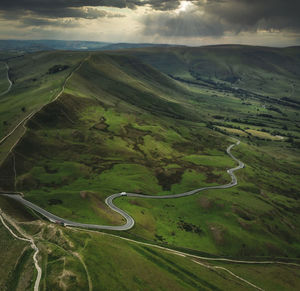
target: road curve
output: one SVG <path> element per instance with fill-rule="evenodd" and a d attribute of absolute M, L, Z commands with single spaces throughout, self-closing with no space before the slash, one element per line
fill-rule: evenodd
<path fill-rule="evenodd" d="M 9 67 L 7 63 L 5 61 L 5 65 L 7 69 L 7 78 L 9 85 L 8 87 L 4 92 L 0 93 L 0 97 L 5 95 L 6 94 L 10 91 L 12 86 L 12 82 L 9 77 Z"/>
<path fill-rule="evenodd" d="M 197 193 L 201 191 L 212 189 L 224 189 L 232 187 L 237 185 L 237 179 L 235 175 L 234 176 L 234 171 L 244 168 L 244 163 L 239 160 L 232 155 L 230 151 L 235 145 L 239 145 L 240 141 L 237 141 L 237 143 L 230 145 L 227 149 L 227 154 L 238 163 L 237 167 L 227 170 L 227 172 L 230 176 L 232 181 L 229 183 L 224 185 L 203 187 L 186 192 L 178 194 L 157 196 L 153 195 L 147 195 L 131 193 L 125 193 L 125 192 L 113 194 L 106 198 L 105 202 L 109 208 L 118 213 L 125 218 L 126 222 L 124 225 L 116 226 L 103 225 L 89 224 L 79 223 L 64 219 L 55 215 L 32 203 L 28 201 L 18 194 L 5 193 L 1 195 L 8 197 L 17 201 L 21 203 L 25 206 L 35 211 L 43 216 L 52 222 L 62 224 L 65 226 L 77 227 L 89 229 L 125 231 L 130 229 L 134 226 L 135 222 L 133 218 L 127 213 L 113 204 L 113 200 L 119 197 L 125 196 L 130 197 L 144 198 L 151 199 L 168 199 L 184 197 L 192 195 Z"/>

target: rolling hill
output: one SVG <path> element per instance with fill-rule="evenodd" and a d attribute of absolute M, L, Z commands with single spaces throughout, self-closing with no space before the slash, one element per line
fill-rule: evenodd
<path fill-rule="evenodd" d="M 79 41 L 57 40 L 46 39 L 44 40 L 0 40 L 0 52 L 5 52 L 9 51 L 12 52 L 31 52 L 46 51 L 55 50 L 78 51 L 90 51 L 109 50 L 128 49 L 133 48 L 156 47 L 168 47 L 171 45 L 164 44 L 142 43 L 115 43 L 92 41 Z"/>
<path fill-rule="evenodd" d="M 223 90 L 236 89 L 241 89 L 254 94 L 279 98 L 291 95 L 291 99 L 299 98 L 299 79 L 300 73 L 298 65 L 300 60 L 300 47 L 276 48 L 234 45 L 221 45 L 219 46 L 194 47 L 147 48 L 118 52 L 135 56 L 165 73 L 184 82 L 212 87 L 218 87 Z"/>
<path fill-rule="evenodd" d="M 137 245 L 135 241 L 146 242 L 179 250 L 196 255 L 252 260 L 284 260 L 297 263 L 300 255 L 299 216 L 299 102 L 299 48 L 274 49 L 259 47 L 226 46 L 196 48 L 143 48 L 128 50 L 97 52 L 39 52 L 8 60 L 13 89 L 1 99 L 2 137 L 28 113 L 35 113 L 25 124 L 28 129 L 17 133 L 0 145 L 1 151 L 7 155 L 0 167 L 1 191 L 22 191 L 27 199 L 60 216 L 80 222 L 116 225 L 123 223 L 122 217 L 108 209 L 104 202 L 108 195 L 122 191 L 157 195 L 177 193 L 194 189 L 200 186 L 225 184 L 230 180 L 226 170 L 236 164 L 224 152 L 235 136 L 241 140 L 241 145 L 234 150 L 234 154 L 247 165 L 237 175 L 239 186 L 222 190 L 211 190 L 189 197 L 161 201 L 123 197 L 116 201 L 117 205 L 132 215 L 136 221 L 135 227 L 123 233 L 111 232 L 104 234 L 69 229 L 38 220 L 35 214 L 16 216 L 15 205 L 4 198 L 0 198 L 0 206 L 36 239 L 41 249 L 41 261 L 48 275 L 42 283 L 45 288 L 79 290 L 92 284 L 96 290 L 101 287 L 98 282 L 110 282 L 111 286 L 127 288 L 173 288 L 177 290 L 206 289 L 223 290 L 240 290 L 250 287 L 219 267 L 227 268 L 265 289 L 297 289 L 299 268 L 281 265 L 248 266 L 202 261 L 198 264 L 190 259 L 149 246 Z M 12 151 L 8 151 L 17 138 L 21 138 Z M 288 283 L 279 273 L 291 278 Z M 26 246 L 14 244 L 16 250 Z M 128 264 L 136 266 L 130 270 L 126 269 Z M 99 260 L 104 267 L 100 273 Z M 12 256 L 12 261 L 19 259 Z"/>

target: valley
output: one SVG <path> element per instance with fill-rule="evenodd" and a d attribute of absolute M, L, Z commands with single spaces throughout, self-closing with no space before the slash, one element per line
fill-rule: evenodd
<path fill-rule="evenodd" d="M 2 193 L 23 193 L 25 199 L 58 216 L 78 223 L 117 226 L 125 223 L 124 217 L 108 208 L 104 200 L 112 194 L 122 192 L 139 194 L 127 194 L 115 199 L 114 204 L 134 219 L 134 226 L 126 231 L 106 230 L 99 232 L 70 228 L 48 222 L 37 213 L 1 195 L 0 207 L 11 220 L 33 238 L 40 251 L 38 259 L 43 270 L 41 285 L 45 290 L 101 290 L 100 282 L 124 289 L 155 288 L 156 279 L 161 289 L 172 288 L 176 290 L 206 289 L 221 290 L 298 290 L 300 243 L 299 230 L 299 147 L 300 141 L 299 118 L 299 47 L 280 49 L 244 46 L 213 46 L 197 48 L 180 47 L 140 48 L 100 52 L 57 51 L 35 52 L 13 58 L 1 56 L 10 68 L 1 67 L 0 98 L 0 177 Z M 9 268 L 27 278 L 36 276 L 30 257 L 33 253 L 23 242 L 14 240 L 1 225 L 2 240 L 8 251 L 12 250 Z M 2 276 L 0 286 L 5 290 L 18 290 L 24 285 L 30 291 L 35 280 L 11 287 L 7 276 Z M 235 173 L 238 184 L 234 187 L 221 187 L 217 185 L 229 185 L 235 176 L 228 175 L 228 169 L 236 167 L 236 161 L 243 161 L 246 167 Z M 174 195 L 200 188 L 208 190 L 176 200 Z M 173 195 L 173 199 L 140 199 L 140 194 L 151 196 Z M 237 137 L 241 143 L 232 150 L 233 157 L 227 149 Z M 262 262 L 249 266 L 238 261 Z M 212 260 L 208 258 L 223 258 L 229 261 Z"/>

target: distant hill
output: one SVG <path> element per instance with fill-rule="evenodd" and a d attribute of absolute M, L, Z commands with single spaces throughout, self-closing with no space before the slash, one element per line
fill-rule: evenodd
<path fill-rule="evenodd" d="M 299 86 L 296 85 L 300 77 L 300 47 L 277 48 L 236 45 L 220 45 L 218 46 L 188 47 L 175 47 L 143 48 L 117 51 L 115 53 L 135 56 L 164 73 L 179 81 L 191 84 L 198 85 L 225 90 L 240 90 L 240 93 L 250 92 L 256 94 L 281 98 L 285 97 L 299 100 Z"/>
<path fill-rule="evenodd" d="M 113 50 L 134 48 L 157 47 L 168 47 L 171 45 L 163 44 L 139 43 L 109 43 L 105 42 L 85 41 L 75 41 L 53 40 L 0 40 L 0 51 L 19 51 L 30 52 L 50 50 L 77 50 L 86 51 L 109 50 Z"/>
<path fill-rule="evenodd" d="M 117 43 L 113 44 L 109 44 L 102 47 L 101 50 L 116 50 L 125 49 L 144 48 L 149 48 L 154 47 L 158 48 L 171 47 L 175 47 L 173 46 L 180 47 L 184 47 L 184 46 L 164 44 L 143 43 L 142 43 Z"/>
<path fill-rule="evenodd" d="M 108 45 L 110 43 L 102 42 L 80 41 L 74 41 L 52 40 L 0 40 L 0 50 L 17 50 L 32 51 L 55 50 L 90 50 L 99 49 L 104 46 Z"/>

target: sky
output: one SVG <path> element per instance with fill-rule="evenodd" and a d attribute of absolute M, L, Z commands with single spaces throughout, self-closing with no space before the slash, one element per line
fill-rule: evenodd
<path fill-rule="evenodd" d="M 215 44 L 242 44 L 276 46 L 283 46 L 300 45 L 300 0 L 162 0 L 11 0 L 0 0 L 0 39 L 42 39 L 85 40 L 110 42 L 159 43 L 180 44 L 196 46 Z"/>

